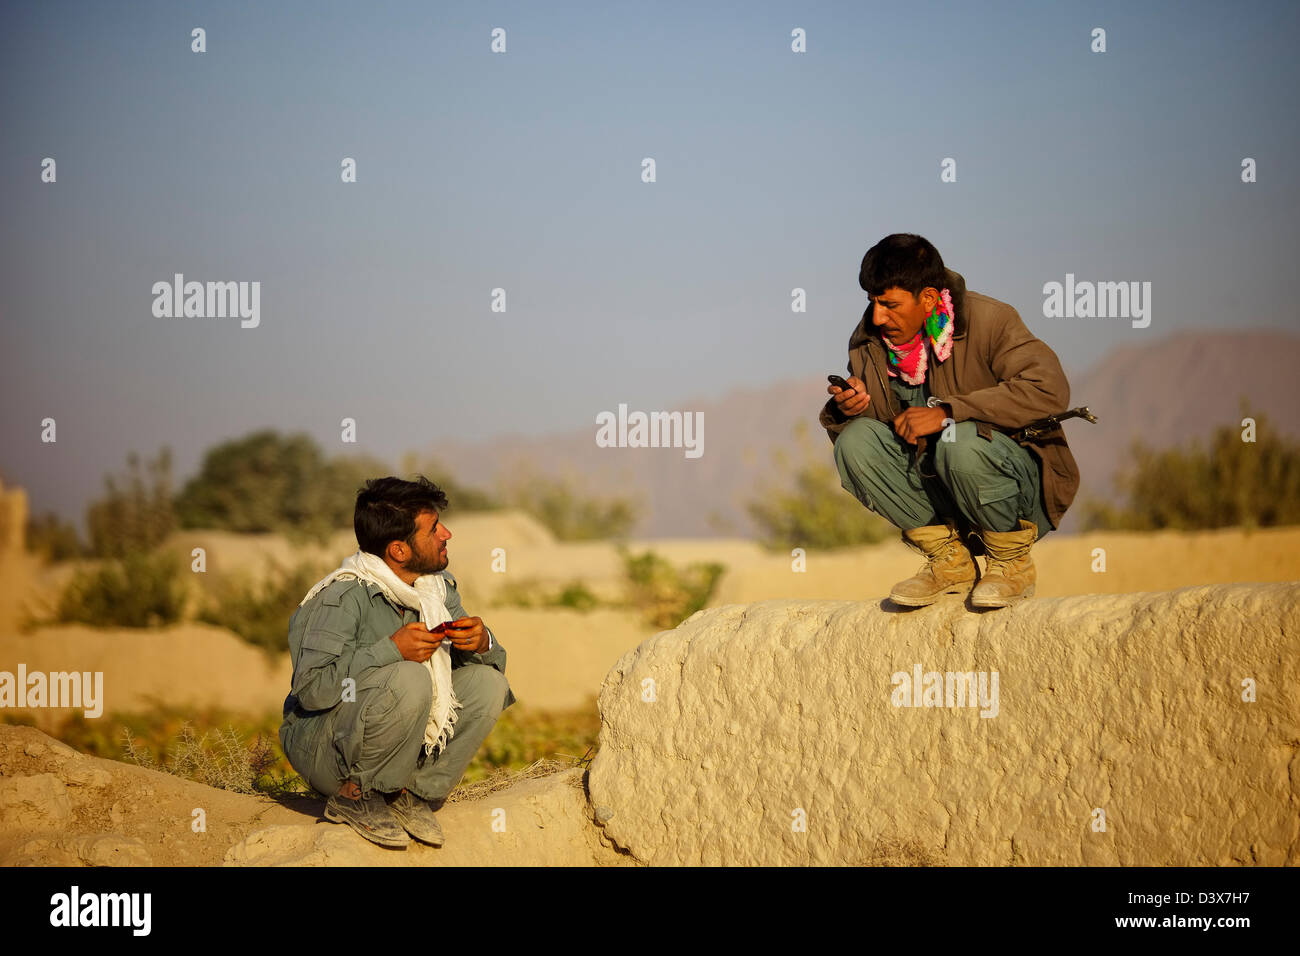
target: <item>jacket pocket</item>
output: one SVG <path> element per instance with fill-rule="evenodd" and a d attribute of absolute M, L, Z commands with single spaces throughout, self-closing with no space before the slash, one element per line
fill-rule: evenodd
<path fill-rule="evenodd" d="M 345 647 L 345 640 L 341 635 L 320 631 L 310 632 L 303 637 L 302 648 L 317 651 L 331 658 L 339 656 Z"/>
<path fill-rule="evenodd" d="M 986 505 L 1001 501 L 1018 496 L 1020 491 L 1019 483 L 1013 477 L 999 476 L 981 484 L 978 496 L 980 505 Z"/>

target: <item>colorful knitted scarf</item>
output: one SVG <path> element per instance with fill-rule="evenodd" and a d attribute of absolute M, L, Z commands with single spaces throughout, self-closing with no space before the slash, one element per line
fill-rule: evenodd
<path fill-rule="evenodd" d="M 941 306 L 926 319 L 924 327 L 925 337 L 919 329 L 913 340 L 903 346 L 896 346 L 882 335 L 882 340 L 889 350 L 887 354 L 889 364 L 888 373 L 892 378 L 901 376 L 908 385 L 919 385 L 925 382 L 927 369 L 927 352 L 923 340 L 927 336 L 939 362 L 947 359 L 951 352 L 954 320 L 954 309 L 949 290 L 945 288 L 941 293 Z"/>

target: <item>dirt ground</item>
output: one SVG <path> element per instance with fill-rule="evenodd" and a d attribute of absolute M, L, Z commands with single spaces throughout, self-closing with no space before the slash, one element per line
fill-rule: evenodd
<path fill-rule="evenodd" d="M 129 764 L 82 755 L 31 727 L 0 726 L 0 866 L 174 866 L 287 865 L 442 866 L 488 865 L 626 865 L 632 861 L 605 842 L 589 811 L 580 768 L 526 780 L 473 801 L 446 804 L 437 814 L 447 842 L 439 849 L 414 842 L 405 849 L 378 848 L 353 832 L 346 825 L 325 821 L 321 799 L 301 796 L 273 797 L 229 792 Z"/>

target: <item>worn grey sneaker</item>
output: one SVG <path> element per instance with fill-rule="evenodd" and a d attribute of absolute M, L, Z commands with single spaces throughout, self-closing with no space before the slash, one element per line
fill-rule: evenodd
<path fill-rule="evenodd" d="M 409 791 L 404 790 L 388 806 L 393 815 L 404 830 L 421 842 L 437 847 L 443 846 L 444 840 L 443 832 L 429 803 Z"/>
<path fill-rule="evenodd" d="M 336 795 L 329 797 L 324 814 L 327 820 L 349 824 L 357 833 L 377 845 L 394 848 L 405 848 L 411 841 L 391 812 L 382 793 L 373 790 L 369 795 L 358 799 L 351 799 Z"/>

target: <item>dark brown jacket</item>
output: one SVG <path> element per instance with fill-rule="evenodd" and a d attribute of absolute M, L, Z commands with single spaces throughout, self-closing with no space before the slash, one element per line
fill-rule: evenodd
<path fill-rule="evenodd" d="M 1054 350 L 1030 333 L 1013 306 L 979 293 L 966 291 L 963 276 L 947 269 L 947 285 L 953 301 L 955 317 L 953 348 L 946 362 L 935 362 L 931 353 L 926 382 L 931 394 L 951 406 L 954 420 L 986 422 L 1003 431 L 1011 431 L 1043 417 L 1065 411 L 1069 406 L 1069 384 Z M 850 340 L 848 371 L 863 382 L 872 400 L 863 414 L 888 424 L 904 410 L 888 383 L 886 348 L 872 320 L 874 303 L 869 304 Z M 1043 437 L 1020 443 L 1036 455 L 1042 464 L 1044 510 L 1056 528 L 1079 488 L 1079 470 L 1060 427 Z M 821 411 L 820 421 L 833 442 L 848 421 L 831 397 Z"/>

